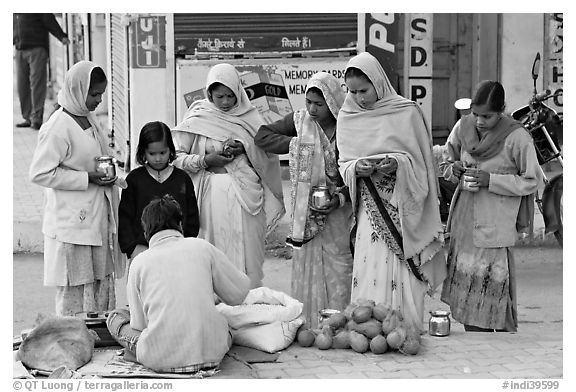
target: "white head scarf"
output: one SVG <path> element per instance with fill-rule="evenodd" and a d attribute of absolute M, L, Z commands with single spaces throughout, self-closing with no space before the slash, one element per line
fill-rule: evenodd
<path fill-rule="evenodd" d="M 233 65 L 225 63 L 215 65 L 211 68 L 208 74 L 206 84 L 206 89 L 209 100 L 213 105 L 210 90 L 210 86 L 215 83 L 219 83 L 229 88 L 234 94 L 237 100 L 236 105 L 224 113 L 234 116 L 241 116 L 251 111 L 255 111 L 254 107 L 251 103 L 245 90 L 242 85 L 240 77 L 236 69 Z"/>
<path fill-rule="evenodd" d="M 67 71 L 62 89 L 59 91 L 57 99 L 58 104 L 74 115 L 81 116 L 87 116 L 90 112 L 86 105 L 86 101 L 90 85 L 90 79 L 92 70 L 99 65 L 89 61 L 85 61 L 84 60 L 76 63 Z"/>
<path fill-rule="evenodd" d="M 335 76 L 321 70 L 312 76 L 309 81 L 306 88 L 306 92 L 313 87 L 320 89 L 327 104 L 334 118 L 336 119 L 343 103 L 344 102 L 345 94 L 340 82 Z"/>

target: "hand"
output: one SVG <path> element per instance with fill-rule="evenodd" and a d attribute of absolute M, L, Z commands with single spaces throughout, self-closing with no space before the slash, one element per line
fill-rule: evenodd
<path fill-rule="evenodd" d="M 469 181 L 470 182 L 475 182 L 477 183 L 479 187 L 489 187 L 490 173 L 479 169 L 465 169 L 467 170 L 463 173 L 468 177 L 470 177 L 470 179 L 464 179 Z"/>
<path fill-rule="evenodd" d="M 224 152 L 226 152 L 235 156 L 243 154 L 246 152 L 244 147 L 242 143 L 241 142 L 230 139 L 228 139 L 224 144 Z"/>
<path fill-rule="evenodd" d="M 340 206 L 340 200 L 338 196 L 334 195 L 327 206 L 323 208 L 317 208 L 310 204 L 309 207 L 312 211 L 325 215 L 329 214 Z"/>
<path fill-rule="evenodd" d="M 206 155 L 205 156 L 205 162 L 208 167 L 222 167 L 229 163 L 233 161 L 235 157 L 234 155 L 227 156 L 221 153 L 215 152 L 213 152 Z"/>
<path fill-rule="evenodd" d="M 374 164 L 368 160 L 362 159 L 356 163 L 355 171 L 356 169 L 356 175 L 359 177 L 368 177 L 373 173 L 374 169 Z"/>
<path fill-rule="evenodd" d="M 88 172 L 88 176 L 89 182 L 95 184 L 99 186 L 112 186 L 116 180 L 117 178 L 116 176 L 112 178 L 108 178 L 105 173 L 95 171 L 93 172 Z"/>
<path fill-rule="evenodd" d="M 375 171 L 379 172 L 383 174 L 391 174 L 397 171 L 398 164 L 395 158 L 387 157 L 383 159 L 380 162 L 375 165 Z"/>
<path fill-rule="evenodd" d="M 133 259 L 139 254 L 148 249 L 148 247 L 144 245 L 138 243 L 130 256 L 131 259 Z"/>
<path fill-rule="evenodd" d="M 460 178 L 466 169 L 461 161 L 456 161 L 452 163 L 452 174 L 458 178 Z"/>

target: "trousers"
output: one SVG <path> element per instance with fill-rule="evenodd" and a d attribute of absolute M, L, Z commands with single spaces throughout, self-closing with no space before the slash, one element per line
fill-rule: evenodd
<path fill-rule="evenodd" d="M 34 124 L 43 124 L 44 107 L 47 90 L 47 72 L 48 52 L 46 48 L 40 47 L 27 49 L 16 50 L 15 57 L 17 80 L 17 87 L 20 103 L 22 118 Z"/>
<path fill-rule="evenodd" d="M 126 349 L 135 357 L 136 355 L 136 348 L 141 332 L 133 329 L 130 326 L 130 313 L 128 309 L 116 309 L 109 313 L 107 320 L 107 327 L 111 335 L 120 345 Z"/>

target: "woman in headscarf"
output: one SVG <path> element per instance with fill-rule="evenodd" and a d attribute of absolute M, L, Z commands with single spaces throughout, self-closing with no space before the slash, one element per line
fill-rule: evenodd
<path fill-rule="evenodd" d="M 534 210 L 533 194 L 543 183 L 542 169 L 539 165 L 532 138 L 522 124 L 505 114 L 505 90 L 499 82 L 486 80 L 478 84 L 471 106 L 471 113 L 461 118 L 455 125 L 447 140 L 445 155 L 445 178 L 459 184 L 452 202 L 454 207 L 449 217 L 448 227 L 452 233 L 448 255 L 448 277 L 444 282 L 441 299 L 450 306 L 453 318 L 463 324 L 466 331 L 485 332 L 502 331 L 515 332 L 518 326 L 517 315 L 515 269 L 512 248 L 517 240 L 517 232 L 531 227 Z"/>
<path fill-rule="evenodd" d="M 257 110 L 250 102 L 235 68 L 229 64 L 218 64 L 210 69 L 206 84 L 207 99 L 194 102 L 186 112 L 182 121 L 172 130 L 177 156 L 174 165 L 188 172 L 192 179 L 197 195 L 198 206 L 200 213 L 200 231 L 198 237 L 207 240 L 225 253 L 234 265 L 249 276 L 253 287 L 261 287 L 263 275 L 262 266 L 265 254 L 264 243 L 265 239 L 285 212 L 284 208 L 279 161 L 277 156 L 266 153 L 254 145 L 254 137 L 258 129 L 264 122 Z"/>
<path fill-rule="evenodd" d="M 116 178 L 107 178 L 106 174 L 96 170 L 97 157 L 111 155 L 105 135 L 93 113 L 102 100 L 108 82 L 102 68 L 89 61 L 80 61 L 72 66 L 66 73 L 63 86 L 58 95 L 58 108 L 40 129 L 37 145 L 29 171 L 31 181 L 46 188 L 46 201 L 43 222 L 44 244 L 44 285 L 56 287 L 56 314 L 61 315 L 74 315 L 79 312 L 111 310 L 115 308 L 115 279 L 123 277 L 126 260 L 118 248 L 116 226 L 119 195 L 113 184 L 124 185 Z"/>
<path fill-rule="evenodd" d="M 318 72 L 310 80 L 306 88 L 306 108 L 287 115 L 275 123 L 261 126 L 255 139 L 256 145 L 266 151 L 278 154 L 289 153 L 291 189 L 291 225 L 287 242 L 294 247 L 291 286 L 291 295 L 304 303 L 303 311 L 308 327 L 314 328 L 318 327 L 318 311 L 326 308 L 344 310 L 350 300 L 351 277 L 353 261 L 349 245 L 349 223 L 352 211 L 348 193 L 337 167 L 338 153 L 336 146 L 336 120 L 345 95 L 340 82 L 333 76 L 325 72 Z M 326 186 L 331 197 L 330 202 L 325 208 L 314 208 L 311 204 L 311 196 L 316 186 Z"/>
<path fill-rule="evenodd" d="M 446 272 L 445 257 L 441 250 L 443 243 L 443 228 L 440 218 L 437 193 L 437 180 L 433 161 L 431 133 L 417 104 L 397 94 L 377 59 L 368 53 L 361 53 L 350 60 L 346 66 L 345 79 L 349 91 L 338 117 L 337 128 L 340 172 L 350 191 L 356 227 L 353 278 L 351 300 L 363 298 L 386 304 L 401 312 L 407 324 L 422 332 L 424 297 L 427 292 L 431 293 L 443 280 Z"/>

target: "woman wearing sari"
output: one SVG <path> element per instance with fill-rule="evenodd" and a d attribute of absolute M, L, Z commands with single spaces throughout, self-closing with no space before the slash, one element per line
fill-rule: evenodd
<path fill-rule="evenodd" d="M 308 328 L 318 327 L 318 311 L 327 308 L 343 310 L 350 301 L 351 276 L 353 259 L 349 247 L 349 224 L 352 212 L 348 194 L 337 168 L 336 131 L 336 118 L 344 99 L 344 92 L 338 79 L 325 72 L 318 72 L 310 80 L 306 88 L 306 108 L 287 115 L 283 119 L 271 124 L 261 126 L 255 139 L 255 144 L 266 151 L 278 154 L 289 153 L 291 189 L 291 224 L 287 242 L 294 247 L 291 286 L 291 295 L 304 304 L 303 312 Z M 311 208 L 311 194 L 315 186 L 327 186 L 331 197 L 330 205 L 323 209 Z"/>
<path fill-rule="evenodd" d="M 200 229 L 198 237 L 205 239 L 224 252 L 235 266 L 250 277 L 252 287 L 262 286 L 265 239 L 285 212 L 284 208 L 279 161 L 277 156 L 266 153 L 254 145 L 254 137 L 259 127 L 264 123 L 256 108 L 252 106 L 242 86 L 238 72 L 231 64 L 218 64 L 209 71 L 206 84 L 207 98 L 193 103 L 187 111 L 182 122 L 172 130 L 177 156 L 174 165 L 188 172 L 192 179 L 197 195 L 198 206 L 200 213 Z"/>
<path fill-rule="evenodd" d="M 437 194 L 437 180 L 433 161 L 431 133 L 418 107 L 414 102 L 400 96 L 395 92 L 378 60 L 368 53 L 362 53 L 348 61 L 344 78 L 349 91 L 338 117 L 337 128 L 340 172 L 349 188 L 354 213 L 356 232 L 352 290 L 351 299 L 365 298 L 384 303 L 401 312 L 406 322 L 422 333 L 424 297 L 427 292 L 431 293 L 442 282 L 446 273 L 445 256 L 441 249 L 443 244 L 443 228 L 440 218 Z"/>

